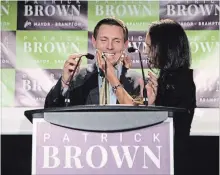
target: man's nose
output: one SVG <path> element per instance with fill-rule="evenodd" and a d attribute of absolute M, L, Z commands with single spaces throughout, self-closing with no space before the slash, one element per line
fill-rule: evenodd
<path fill-rule="evenodd" d="M 112 50 L 113 48 L 113 42 L 111 41 L 109 41 L 107 45 L 107 49 Z"/>

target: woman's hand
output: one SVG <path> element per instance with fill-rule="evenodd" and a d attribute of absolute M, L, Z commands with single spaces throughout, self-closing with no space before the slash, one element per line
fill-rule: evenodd
<path fill-rule="evenodd" d="M 105 69 L 105 65 L 107 65 L 107 74 L 106 76 L 109 81 L 109 78 L 116 77 L 115 74 L 114 68 L 112 64 L 109 62 L 107 58 L 105 58 L 105 61 L 103 57 L 103 56 L 99 50 L 98 52 L 97 50 L 96 55 L 98 66 L 106 75 Z"/>
<path fill-rule="evenodd" d="M 158 86 L 158 81 L 157 81 L 158 79 L 152 72 L 148 72 L 149 77 L 148 80 L 147 85 L 144 87 L 147 89 L 148 103 L 150 105 L 156 104 L 155 103 L 156 98 L 157 94 Z"/>
<path fill-rule="evenodd" d="M 157 94 L 158 84 L 157 79 L 158 79 L 153 73 L 149 72 L 148 71 L 148 75 L 149 77 L 147 83 L 145 86 L 146 90 L 147 90 L 148 104 L 149 105 L 154 105 L 155 103 L 156 98 Z M 139 81 L 141 89 L 141 95 L 143 98 L 143 91 L 144 83 L 142 79 L 139 80 Z"/>

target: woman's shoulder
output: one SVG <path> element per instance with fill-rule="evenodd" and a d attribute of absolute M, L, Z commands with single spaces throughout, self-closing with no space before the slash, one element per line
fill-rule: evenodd
<path fill-rule="evenodd" d="M 180 81 L 180 82 L 184 80 L 193 80 L 193 69 L 179 69 L 177 70 L 172 70 L 162 71 L 161 73 L 161 77 L 163 77 L 168 80 L 173 81 Z"/>
<path fill-rule="evenodd" d="M 185 90 L 190 89 L 195 87 L 193 77 L 193 69 L 178 69 L 180 70 L 171 71 L 161 72 L 160 77 L 160 82 L 167 90 L 171 89 L 180 91 L 184 89 Z"/>

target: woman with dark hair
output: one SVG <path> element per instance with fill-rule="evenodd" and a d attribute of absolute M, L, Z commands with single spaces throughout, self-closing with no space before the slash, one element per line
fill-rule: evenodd
<path fill-rule="evenodd" d="M 174 168 L 175 174 L 188 174 L 189 162 L 188 156 L 189 150 L 188 151 L 189 138 L 190 130 L 195 108 L 196 107 L 195 86 L 193 79 L 193 71 L 190 67 L 191 58 L 190 51 L 189 43 L 186 34 L 181 25 L 172 20 L 166 19 L 153 23 L 152 23 L 146 36 L 146 53 L 149 59 L 150 67 L 158 68 L 160 71 L 159 76 L 157 80 L 158 85 L 156 94 L 155 105 L 162 106 L 174 107 L 178 107 L 187 109 L 187 113 L 179 113 L 173 117 L 174 125 Z"/>

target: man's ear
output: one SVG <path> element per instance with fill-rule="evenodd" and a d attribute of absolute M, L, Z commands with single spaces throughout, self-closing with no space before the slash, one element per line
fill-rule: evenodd
<path fill-rule="evenodd" d="M 92 34 L 92 43 L 94 48 L 96 48 L 96 40 Z"/>
<path fill-rule="evenodd" d="M 124 44 L 124 49 L 127 49 L 128 47 L 128 45 L 129 41 L 127 40 Z"/>

